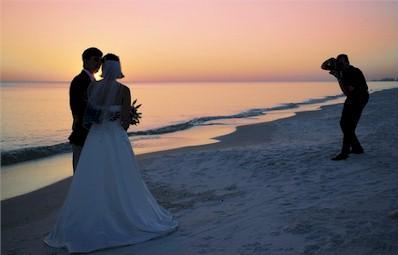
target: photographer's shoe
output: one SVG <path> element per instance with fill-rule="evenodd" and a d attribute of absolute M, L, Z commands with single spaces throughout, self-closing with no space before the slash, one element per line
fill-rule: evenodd
<path fill-rule="evenodd" d="M 337 161 L 342 160 L 346 160 L 348 158 L 348 154 L 342 153 L 339 154 L 331 159 L 332 160 Z"/>
<path fill-rule="evenodd" d="M 353 148 L 350 152 L 350 153 L 357 154 L 363 154 L 364 152 L 363 148 L 354 148 L 356 149 Z"/>

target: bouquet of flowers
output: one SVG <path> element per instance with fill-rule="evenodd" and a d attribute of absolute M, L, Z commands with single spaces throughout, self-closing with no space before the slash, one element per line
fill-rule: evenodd
<path fill-rule="evenodd" d="M 135 99 L 132 104 L 130 112 L 130 125 L 137 125 L 141 122 L 140 121 L 142 113 L 137 111 L 139 107 L 140 109 L 141 105 L 142 104 L 136 105 L 137 99 Z"/>

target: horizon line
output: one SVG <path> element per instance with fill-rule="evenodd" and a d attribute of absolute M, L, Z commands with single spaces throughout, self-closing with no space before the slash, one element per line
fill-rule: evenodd
<path fill-rule="evenodd" d="M 234 83 L 250 82 L 254 83 L 259 82 L 324 82 L 335 81 L 331 77 L 328 79 L 301 79 L 277 80 L 273 79 L 255 80 L 249 80 L 251 79 L 243 80 L 186 80 L 127 80 L 123 82 L 127 83 L 221 83 L 225 82 Z M 1 80 L 0 78 L 0 83 L 68 83 L 72 80 Z M 398 75 L 394 77 L 393 76 L 380 78 L 368 79 L 366 81 L 398 81 Z"/>
<path fill-rule="evenodd" d="M 124 81 L 120 83 L 257 83 L 266 82 L 264 83 L 273 82 L 277 83 L 290 82 L 334 82 L 334 80 L 328 80 L 324 79 L 326 80 L 242 80 L 236 81 L 222 80 L 210 81 L 212 80 L 206 81 L 165 81 Z M 72 80 L 64 81 L 58 80 L 54 81 L 50 80 L 0 80 L 0 83 L 70 83 L 71 81 Z M 385 82 L 398 81 L 398 78 L 396 78 L 391 80 L 387 79 L 369 79 L 366 81 L 370 82 L 374 82 L 376 81 Z"/>
<path fill-rule="evenodd" d="M 215 81 L 209 80 L 202 81 L 200 80 L 189 80 L 183 81 L 179 80 L 175 81 L 135 81 L 129 80 L 119 82 L 121 83 L 129 84 L 132 83 L 142 83 L 146 84 L 155 83 L 165 83 L 163 84 L 170 83 L 262 83 L 262 82 L 266 83 L 273 82 L 277 83 L 290 82 L 331 82 L 334 80 L 328 80 L 324 79 L 326 80 L 237 80 L 239 81 L 233 80 L 213 80 Z M 70 80 L 66 81 L 58 80 L 5 80 L 0 80 L 0 83 L 69 83 L 72 81 Z"/>

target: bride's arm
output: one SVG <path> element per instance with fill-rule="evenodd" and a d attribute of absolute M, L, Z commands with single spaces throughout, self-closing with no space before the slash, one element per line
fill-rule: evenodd
<path fill-rule="evenodd" d="M 130 118 L 131 100 L 131 96 L 129 88 L 124 86 L 122 101 L 122 106 L 121 113 L 120 122 L 123 128 L 127 131 L 128 128 L 130 124 Z"/>

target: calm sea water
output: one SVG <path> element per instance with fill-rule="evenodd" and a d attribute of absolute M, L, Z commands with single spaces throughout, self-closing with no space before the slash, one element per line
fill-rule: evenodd
<path fill-rule="evenodd" d="M 142 104 L 143 119 L 141 125 L 129 128 L 131 142 L 136 154 L 194 145 L 213 143 L 217 141 L 212 138 L 233 132 L 236 126 L 268 121 L 294 115 L 296 111 L 313 110 L 322 105 L 340 103 L 344 100 L 336 82 L 288 83 L 173 83 L 153 84 L 128 84 L 134 97 Z M 7 165 L 2 160 L 1 182 L 1 200 L 30 192 L 68 177 L 72 174 L 71 153 L 62 153 L 70 151 L 70 147 L 67 143 L 67 138 L 70 132 L 71 118 L 68 101 L 68 83 L 3 83 L 0 89 L 2 98 L 1 141 L 2 159 L 5 154 L 14 160 Z M 369 82 L 370 91 L 374 91 L 398 87 L 398 82 Z M 28 159 L 37 159 L 24 162 Z"/>
<path fill-rule="evenodd" d="M 130 127 L 129 132 L 145 131 L 131 138 L 136 141 L 135 148 L 139 151 L 150 151 L 151 147 L 170 142 L 166 140 L 160 141 L 160 135 L 185 130 L 189 128 L 207 125 L 212 121 L 222 122 L 226 120 L 248 118 L 252 118 L 278 106 L 303 102 L 313 99 L 320 99 L 341 94 L 337 84 L 333 82 L 258 82 L 254 83 L 161 83 L 127 84 L 131 90 L 133 98 L 142 104 L 141 110 L 143 114 L 141 125 Z M 0 88 L 2 101 L 1 138 L 1 153 L 18 152 L 26 154 L 43 146 L 54 146 L 66 143 L 71 129 L 72 118 L 69 107 L 68 94 L 69 83 L 23 83 L 2 83 Z M 398 86 L 398 82 L 369 82 L 370 90 L 377 90 Z"/>

